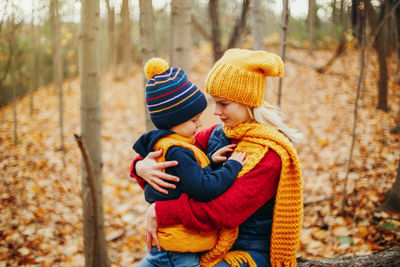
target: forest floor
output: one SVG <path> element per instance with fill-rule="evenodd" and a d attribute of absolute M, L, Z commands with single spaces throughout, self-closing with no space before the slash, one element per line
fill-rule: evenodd
<path fill-rule="evenodd" d="M 400 87 L 395 81 L 395 64 L 389 59 L 389 113 L 376 109 L 378 69 L 375 55 L 371 54 L 366 65 L 365 89 L 360 97 L 354 151 L 347 187 L 348 204 L 345 217 L 340 216 L 342 189 L 351 145 L 355 96 L 360 67 L 358 50 L 349 49 L 325 74 L 319 74 L 307 65 L 322 66 L 332 55 L 332 51 L 317 51 L 311 56 L 301 50 L 288 50 L 288 56 L 306 64 L 287 62 L 283 82 L 282 111 L 289 124 L 303 133 L 305 138 L 296 145 L 302 165 L 304 181 L 304 202 L 328 199 L 305 205 L 300 252 L 303 257 L 313 258 L 364 255 L 392 246 L 400 246 L 400 214 L 376 210 L 384 198 L 384 193 L 394 182 L 400 155 L 400 135 L 390 134 L 390 130 L 394 127 L 400 107 Z M 82 222 L 81 179 L 81 156 L 73 135 L 80 132 L 80 110 L 79 79 L 64 82 L 65 166 L 62 159 L 58 113 L 58 97 L 53 85 L 40 88 L 34 92 L 34 113 L 29 115 L 29 96 L 20 99 L 17 104 L 18 124 L 18 145 L 13 145 L 13 113 L 11 104 L 0 109 L 0 201 L 2 209 L 0 216 L 0 266 L 84 266 Z M 144 228 L 144 217 L 147 207 L 140 188 L 129 176 L 130 161 L 136 156 L 131 147 L 133 142 L 145 131 L 142 66 L 136 65 L 132 67 L 129 79 L 116 78 L 110 73 L 103 74 L 100 84 L 102 99 L 102 135 L 105 229 L 108 242 L 108 253 L 113 266 L 131 266 L 145 255 Z M 202 88 L 206 74 L 212 64 L 211 54 L 207 48 L 198 48 L 193 53 L 189 78 Z M 276 103 L 279 79 L 268 79 L 267 99 L 271 103 Z M 212 114 L 211 104 L 202 118 L 204 127 L 219 122 Z"/>

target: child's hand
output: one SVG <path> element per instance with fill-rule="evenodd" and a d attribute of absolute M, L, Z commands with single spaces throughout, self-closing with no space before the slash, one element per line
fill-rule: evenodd
<path fill-rule="evenodd" d="M 244 165 L 248 158 L 247 157 L 246 153 L 244 152 L 234 152 L 229 158 L 228 160 L 235 160 L 239 162 L 240 164 Z"/>
<path fill-rule="evenodd" d="M 236 144 L 230 144 L 218 150 L 212 155 L 212 159 L 214 163 L 218 163 L 223 162 L 227 160 L 226 153 L 231 152 L 232 152 L 234 147 L 236 147 Z"/>

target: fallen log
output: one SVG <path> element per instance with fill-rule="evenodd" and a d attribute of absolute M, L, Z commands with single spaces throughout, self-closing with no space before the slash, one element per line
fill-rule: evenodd
<path fill-rule="evenodd" d="M 339 267 L 362 267 L 366 266 L 371 267 L 393 267 L 400 266 L 400 247 L 395 247 L 393 248 L 387 248 L 378 252 L 369 255 L 363 256 L 352 257 L 326 258 L 318 260 L 312 260 L 306 259 L 301 257 L 297 259 L 297 267 L 333 267 L 331 266 Z"/>

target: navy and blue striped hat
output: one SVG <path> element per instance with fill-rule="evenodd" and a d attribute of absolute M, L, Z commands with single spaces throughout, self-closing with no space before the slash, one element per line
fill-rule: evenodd
<path fill-rule="evenodd" d="M 149 80 L 146 86 L 146 95 L 145 97 L 151 120 L 158 129 L 170 129 L 175 126 L 187 121 L 204 111 L 207 106 L 207 102 L 204 95 L 197 86 L 188 79 L 184 71 L 180 68 L 173 67 L 169 68 L 168 63 L 164 60 L 160 58 L 151 58 L 145 65 L 145 71 L 146 75 Z"/>

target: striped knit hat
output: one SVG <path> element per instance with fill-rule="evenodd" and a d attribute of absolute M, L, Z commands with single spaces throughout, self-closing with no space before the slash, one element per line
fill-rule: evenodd
<path fill-rule="evenodd" d="M 150 117 L 155 126 L 159 129 L 170 129 L 189 120 L 205 110 L 207 103 L 205 96 L 195 84 L 189 81 L 184 71 L 180 68 L 173 67 L 169 68 L 168 63 L 164 60 L 160 58 L 151 58 L 145 65 L 144 69 L 146 76 L 149 80 L 146 86 L 146 102 Z"/>

